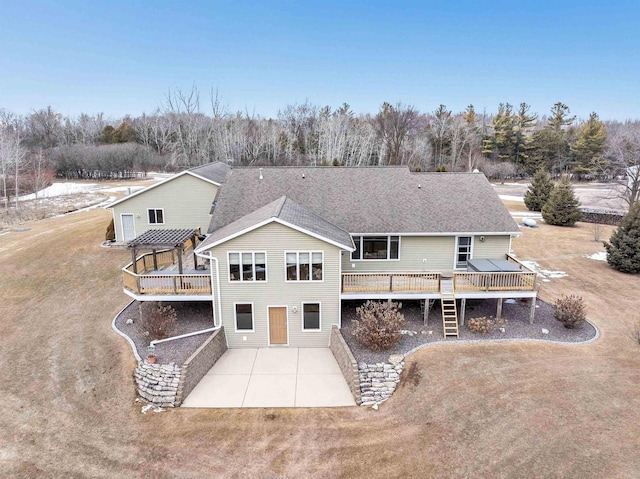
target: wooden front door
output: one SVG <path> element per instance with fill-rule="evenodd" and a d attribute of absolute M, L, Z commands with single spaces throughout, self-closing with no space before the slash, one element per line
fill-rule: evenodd
<path fill-rule="evenodd" d="M 287 323 L 287 307 L 269 307 L 269 331 L 270 345 L 284 345 L 288 344 Z"/>

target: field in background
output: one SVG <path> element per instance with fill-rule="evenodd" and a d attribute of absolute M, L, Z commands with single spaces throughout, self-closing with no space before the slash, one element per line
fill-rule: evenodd
<path fill-rule="evenodd" d="M 640 278 L 615 272 L 606 263 L 585 258 L 603 247 L 593 240 L 589 224 L 567 229 L 549 226 L 523 230 L 523 237 L 512 243 L 518 257 L 533 260 L 545 269 L 565 271 L 568 276 L 541 284 L 541 296 L 549 301 L 564 293 L 578 293 L 586 299 L 590 319 L 601 329 L 602 337 L 596 343 L 578 346 L 536 343 L 444 344 L 427 348 L 410 357 L 400 389 L 378 412 L 365 408 L 290 410 L 179 410 L 141 414 L 141 404 L 136 402 L 131 374 L 135 364 L 128 344 L 111 330 L 111 318 L 128 302 L 121 289 L 120 267 L 128 260 L 126 251 L 100 248 L 111 213 L 99 209 L 30 223 L 29 230 L 0 236 L 0 317 L 0 380 L 3 386 L 0 403 L 0 476 L 7 477 L 359 477 L 504 477 L 631 478 L 640 475 L 640 425 L 637 413 L 640 409 L 640 347 L 626 336 L 632 322 L 639 319 L 637 309 Z"/>

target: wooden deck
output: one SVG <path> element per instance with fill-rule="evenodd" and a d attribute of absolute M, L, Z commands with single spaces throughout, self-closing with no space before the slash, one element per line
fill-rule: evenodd
<path fill-rule="evenodd" d="M 173 250 L 158 252 L 156 256 L 156 264 L 154 264 L 152 254 L 148 253 L 140 256 L 136 259 L 137 274 L 133 272 L 133 262 L 122 268 L 124 288 L 137 295 L 211 295 L 212 293 L 210 273 L 208 271 L 192 270 L 179 274 L 175 269 L 176 256 Z M 184 258 L 189 258 L 190 254 L 186 252 Z"/>

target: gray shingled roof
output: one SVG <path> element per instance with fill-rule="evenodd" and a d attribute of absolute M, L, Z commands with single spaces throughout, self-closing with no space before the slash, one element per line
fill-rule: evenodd
<path fill-rule="evenodd" d="M 255 211 L 280 197 L 285 196 L 341 229 L 353 233 L 493 233 L 516 233 L 520 230 L 484 175 L 477 173 L 412 173 L 405 167 L 344 168 L 334 167 L 263 167 L 263 180 L 259 179 L 260 175 L 258 168 L 233 168 L 227 173 L 225 184 L 218 192 L 216 206 L 208 231 L 213 232 Z"/>
<path fill-rule="evenodd" d="M 340 245 L 348 249 L 354 249 L 353 241 L 349 233 L 331 223 L 310 210 L 298 204 L 285 196 L 283 196 L 262 207 L 215 231 L 198 247 L 198 251 L 204 250 L 211 245 L 223 240 L 272 218 L 276 218 L 317 235 Z"/>
<path fill-rule="evenodd" d="M 189 169 L 188 171 L 220 184 L 225 182 L 226 175 L 230 168 L 226 163 L 220 162 L 211 163 Z"/>

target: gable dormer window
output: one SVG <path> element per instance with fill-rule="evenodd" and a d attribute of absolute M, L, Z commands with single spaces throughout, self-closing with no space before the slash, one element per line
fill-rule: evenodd
<path fill-rule="evenodd" d="M 353 260 L 399 260 L 400 240 L 399 236 L 377 236 L 353 236 L 354 243 L 356 248 L 352 253 L 351 258 Z"/>

